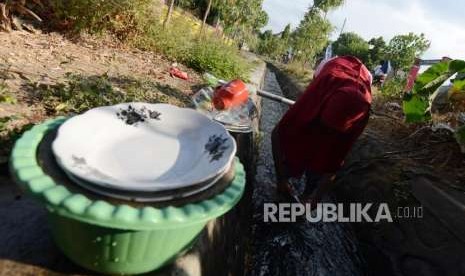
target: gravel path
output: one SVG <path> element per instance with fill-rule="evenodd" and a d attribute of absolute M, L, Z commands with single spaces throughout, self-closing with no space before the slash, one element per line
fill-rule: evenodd
<path fill-rule="evenodd" d="M 306 221 L 291 223 L 263 223 L 263 202 L 276 202 L 274 168 L 271 150 L 270 133 L 287 108 L 283 105 L 264 98 L 262 104 L 262 115 L 260 124 L 261 138 L 257 168 L 256 182 L 253 197 L 254 204 L 253 249 L 251 275 L 317 275 L 340 276 L 363 275 L 362 269 L 363 265 L 351 232 L 347 225 L 336 223 L 310 223 Z M 265 81 L 265 90 L 281 95 L 283 94 L 273 72 L 268 72 Z"/>

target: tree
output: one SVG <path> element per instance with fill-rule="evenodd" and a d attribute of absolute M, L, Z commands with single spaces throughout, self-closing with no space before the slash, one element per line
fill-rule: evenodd
<path fill-rule="evenodd" d="M 273 34 L 271 30 L 268 30 L 260 34 L 259 38 L 260 40 L 258 45 L 257 50 L 259 54 L 264 55 L 273 59 L 277 59 L 280 54 L 279 44 L 281 43 L 280 38 L 280 37 Z"/>
<path fill-rule="evenodd" d="M 307 12 L 297 28 L 292 35 L 292 44 L 294 51 L 294 58 L 301 61 L 304 65 L 315 60 L 315 58 L 328 44 L 330 34 L 333 29 L 333 27 L 326 16 L 329 11 L 336 8 L 344 3 L 344 0 L 314 0 L 314 2 Z"/>
<path fill-rule="evenodd" d="M 383 37 L 376 37 L 378 38 L 373 38 L 368 41 L 369 46 L 370 46 L 368 62 L 367 61 L 367 66 L 372 69 L 376 66 L 376 65 L 381 64 L 382 61 L 386 59 L 385 54 L 386 56 L 386 48 L 387 46 L 385 41 Z"/>
<path fill-rule="evenodd" d="M 345 55 L 351 55 L 359 58 L 362 62 L 367 63 L 369 59 L 369 44 L 362 37 L 357 34 L 352 32 L 342 33 L 339 37 L 333 44 L 333 53 L 340 56 Z"/>
<path fill-rule="evenodd" d="M 281 34 L 281 39 L 285 40 L 283 41 L 289 42 L 289 41 L 291 34 L 291 25 L 289 24 L 287 24 Z"/>
<path fill-rule="evenodd" d="M 266 26 L 269 20 L 269 16 L 268 15 L 264 10 L 260 10 L 257 15 L 255 20 L 252 26 L 253 31 L 257 31 L 261 29 Z"/>
<path fill-rule="evenodd" d="M 259 35 L 259 42 L 257 47 L 257 51 L 259 54 L 267 56 L 275 60 L 282 60 L 283 56 L 287 51 L 290 47 L 291 43 L 291 27 L 289 23 L 280 34 L 273 34 L 271 30 L 267 30 Z"/>
<path fill-rule="evenodd" d="M 209 0 L 208 3 L 206 10 L 203 17 L 200 33 L 202 34 L 204 30 L 206 23 L 208 15 L 209 15 L 212 4 L 212 1 L 214 0 Z"/>
<path fill-rule="evenodd" d="M 411 66 L 414 62 L 415 58 L 419 56 L 425 52 L 430 46 L 430 42 L 423 33 L 419 35 L 413 33 L 409 33 L 405 35 L 398 35 L 392 38 L 389 43 L 386 49 L 386 58 L 392 61 L 393 67 L 397 70 L 401 70 L 408 71 Z"/>
<path fill-rule="evenodd" d="M 316 55 L 327 45 L 331 31 L 332 31 L 333 27 L 329 21 L 322 15 L 320 10 L 313 5 L 306 14 L 293 34 L 293 46 L 295 54 L 295 58 L 303 63 L 304 65 L 314 61 Z"/>
<path fill-rule="evenodd" d="M 224 28 L 224 32 L 239 43 L 245 41 L 256 40 L 257 35 L 260 31 L 268 22 L 268 15 L 262 8 L 263 0 L 176 0 L 177 5 L 195 12 L 202 21 L 201 33 L 203 31 L 207 23 L 220 22 Z"/>
<path fill-rule="evenodd" d="M 225 32 L 229 34 L 234 38 L 240 38 L 243 34 L 257 32 L 268 23 L 268 15 L 263 11 L 262 6 L 263 0 L 219 0 L 216 6 L 218 13 L 224 24 Z"/>
<path fill-rule="evenodd" d="M 319 9 L 325 13 L 329 12 L 329 11 L 342 5 L 345 1 L 343 0 L 314 0 L 314 4 L 313 7 Z"/>
<path fill-rule="evenodd" d="M 169 6 L 166 17 L 163 24 L 164 29 L 168 25 L 172 15 L 172 13 L 174 9 L 174 1 L 176 0 L 170 0 Z"/>

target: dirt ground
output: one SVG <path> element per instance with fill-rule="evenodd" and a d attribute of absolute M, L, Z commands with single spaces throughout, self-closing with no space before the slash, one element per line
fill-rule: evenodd
<path fill-rule="evenodd" d="M 107 75 L 116 82 L 126 77 L 145 79 L 155 83 L 175 101 L 182 101 L 179 95 L 189 96 L 202 82 L 199 74 L 179 64 L 179 68 L 190 75 L 189 81 L 172 78 L 168 72 L 172 62 L 157 54 L 129 48 L 115 40 L 107 37 L 97 39 L 87 36 L 76 38 L 68 38 L 58 33 L 0 32 L 0 81 L 17 100 L 16 104 L 0 103 L 0 117 L 15 115 L 14 127 L 40 122 L 50 116 L 37 98 L 36 90 L 41 87 L 52 86 L 66 81 L 69 74 L 79 74 L 84 76 Z M 384 99 L 375 93 L 374 111 L 366 130 L 355 146 L 338 178 L 336 193 L 337 198 L 343 202 L 388 202 L 392 208 L 399 206 L 417 206 L 422 205 L 413 191 L 413 184 L 421 177 L 465 195 L 465 159 L 452 134 L 444 129 L 433 130 L 429 124 L 404 124 L 400 101 Z M 441 275 L 435 272 L 447 271 L 444 275 L 459 275 L 460 264 L 465 262 L 460 256 L 465 256 L 465 246 L 452 229 L 426 211 L 424 220 L 408 221 L 398 221 L 394 224 L 382 225 L 364 224 L 354 225 L 355 232 L 361 244 L 373 275 L 417 275 Z M 6 163 L 11 144 L 0 144 L 0 184 L 10 183 Z M 283 91 L 287 85 L 280 82 Z"/>
<path fill-rule="evenodd" d="M 371 118 L 364 135 L 376 143 L 382 153 L 378 158 L 383 159 L 397 160 L 405 168 L 413 168 L 426 171 L 430 174 L 447 181 L 451 187 L 465 189 L 465 159 L 456 140 L 452 132 L 446 129 L 434 127 L 434 124 L 404 124 L 400 101 L 383 99 L 379 94 L 379 92 L 375 92 L 375 97 L 373 107 L 374 113 Z M 449 117 L 453 114 L 451 114 L 443 117 Z M 441 123 L 439 120 L 434 123 Z"/>
<path fill-rule="evenodd" d="M 431 275 L 463 275 L 465 269 L 464 265 L 465 243 L 463 236 L 465 226 L 461 225 L 465 203 L 465 159 L 452 133 L 444 128 L 433 128 L 434 124 L 449 122 L 457 113 L 449 112 L 440 116 L 435 116 L 432 124 L 408 124 L 404 123 L 400 100 L 385 98 L 374 88 L 373 112 L 366 129 L 353 148 L 337 177 L 334 194 L 338 202 L 345 204 L 356 203 L 375 204 L 387 203 L 394 219 L 394 223 L 355 223 L 351 224 L 358 241 L 358 246 L 367 265 L 366 275 L 388 276 Z M 423 210 L 423 216 L 405 218 L 396 213 L 398 209 L 403 210 Z M 288 78 L 279 78 L 281 87 L 290 87 Z M 295 91 L 287 91 L 287 95 L 292 96 Z"/>
<path fill-rule="evenodd" d="M 406 125 L 400 120 L 390 118 L 383 115 L 372 115 L 366 130 L 355 146 L 337 180 L 335 193 L 338 200 L 346 204 L 354 202 L 369 203 L 387 203 L 394 219 L 394 223 L 353 223 L 352 225 L 367 265 L 368 275 L 406 275 L 462 275 L 465 249 L 465 245 L 462 235 L 465 228 L 453 224 L 462 220 L 463 214 L 460 210 L 465 202 L 464 175 L 465 161 L 457 143 L 449 131 L 441 130 L 433 131 L 428 125 Z M 401 117 L 401 110 L 392 110 L 393 104 L 379 101 L 375 105 L 375 111 L 395 117 Z M 404 210 L 422 210 L 422 216 L 404 218 L 399 215 L 399 209 Z M 453 208 L 448 209 L 450 194 L 456 194 Z M 430 189 L 431 185 L 438 189 Z"/>
<path fill-rule="evenodd" d="M 43 105 L 38 98 L 38 90 L 67 82 L 69 75 L 77 75 L 85 77 L 106 75 L 111 82 L 117 84 L 124 79 L 135 79 L 149 81 L 159 91 L 153 91 L 165 95 L 176 104 L 180 101 L 186 102 L 187 96 L 192 94 L 202 82 L 201 77 L 198 73 L 178 63 L 178 68 L 188 73 L 189 81 L 171 77 L 169 71 L 173 63 L 159 54 L 143 51 L 129 47 L 110 37 L 94 37 L 87 35 L 70 38 L 58 33 L 47 33 L 37 30 L 36 32 L 16 31 L 9 33 L 0 32 L 0 85 L 4 86 L 6 91 L 17 99 L 17 104 L 0 103 L 0 117 L 14 116 L 15 120 L 9 123 L 9 127 L 18 129 L 27 124 L 40 122 L 49 117 Z M 0 163 L 5 163 L 10 145 L 4 145 L 0 151 Z"/>

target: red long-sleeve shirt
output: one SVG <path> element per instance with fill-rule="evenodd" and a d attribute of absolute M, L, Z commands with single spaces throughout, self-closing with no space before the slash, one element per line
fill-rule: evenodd
<path fill-rule="evenodd" d="M 332 173 L 336 171 L 342 166 L 344 159 L 354 143 L 363 131 L 368 121 L 370 107 L 372 99 L 371 94 L 371 76 L 368 70 L 358 59 L 348 56 L 333 59 L 327 62 L 304 93 L 282 118 L 278 125 L 279 142 L 284 161 L 291 176 L 299 176 L 306 170 L 318 173 Z"/>

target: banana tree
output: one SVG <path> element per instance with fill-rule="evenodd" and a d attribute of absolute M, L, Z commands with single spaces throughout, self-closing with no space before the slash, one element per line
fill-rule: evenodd
<path fill-rule="evenodd" d="M 412 90 L 404 95 L 403 104 L 403 108 L 407 123 L 408 122 L 424 122 L 430 120 L 431 116 L 430 115 L 432 102 L 439 92 L 439 88 L 456 73 L 458 77 L 451 81 L 452 84 L 448 92 L 449 97 L 455 93 L 465 92 L 465 79 L 463 76 L 465 73 L 465 60 L 452 60 L 450 61 L 444 61 L 433 65 L 420 75 L 416 80 Z"/>
<path fill-rule="evenodd" d="M 429 68 L 417 78 L 411 92 L 405 94 L 403 101 L 403 108 L 407 123 L 408 122 L 423 122 L 431 120 L 431 109 L 433 101 L 440 93 L 440 87 L 449 79 L 457 73 L 457 77 L 451 81 L 451 84 L 447 92 L 448 99 L 454 98 L 454 94 L 461 93 L 465 93 L 465 61 L 461 60 L 451 60 L 435 64 Z M 465 153 L 465 125 L 462 125 L 455 130 L 455 137 L 463 153 Z"/>

